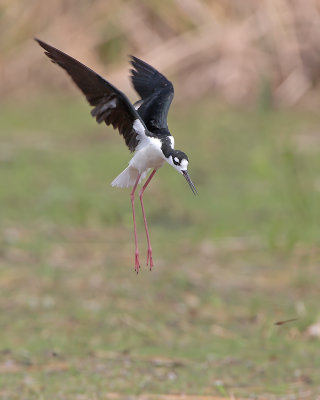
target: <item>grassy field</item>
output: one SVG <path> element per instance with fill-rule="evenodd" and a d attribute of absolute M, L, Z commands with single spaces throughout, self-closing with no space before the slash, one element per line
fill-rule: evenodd
<path fill-rule="evenodd" d="M 170 127 L 176 139 L 176 146 L 190 156 L 190 174 L 199 192 L 199 197 L 193 196 L 184 179 L 167 165 L 159 171 L 145 196 L 145 201 L 154 253 L 155 268 L 151 273 L 143 264 L 138 277 L 134 272 L 134 247 L 129 191 L 112 188 L 109 184 L 125 166 L 130 156 L 120 136 L 111 129 L 94 123 L 84 102 L 73 99 L 44 99 L 39 103 L 1 105 L 0 130 L 0 395 L 2 399 L 162 399 L 185 394 L 195 400 L 197 395 L 208 398 L 313 399 L 320 395 L 320 365 L 319 338 L 308 336 L 308 328 L 319 320 L 320 271 L 319 267 L 320 207 L 320 116 L 312 112 L 256 110 L 234 110 L 208 100 L 190 108 L 172 107 Z M 141 261 L 145 263 L 146 243 L 140 210 L 137 206 Z M 274 323 L 292 318 L 297 319 L 279 326 Z"/>

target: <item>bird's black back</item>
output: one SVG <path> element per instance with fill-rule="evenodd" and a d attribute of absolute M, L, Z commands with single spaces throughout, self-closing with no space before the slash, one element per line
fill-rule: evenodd
<path fill-rule="evenodd" d="M 162 135 L 165 131 L 169 135 L 167 120 L 168 111 L 174 95 L 174 89 L 172 83 L 154 68 L 143 61 L 133 56 L 132 57 L 131 63 L 134 69 L 131 69 L 131 78 L 133 86 L 141 98 L 139 108 L 136 109 L 143 120 L 149 131 L 156 134 L 161 131 Z"/>

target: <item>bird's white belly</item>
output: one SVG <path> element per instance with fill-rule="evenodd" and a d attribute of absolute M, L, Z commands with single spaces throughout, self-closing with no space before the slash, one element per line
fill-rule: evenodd
<path fill-rule="evenodd" d="M 137 151 L 134 156 L 129 163 L 130 166 L 137 169 L 141 173 L 150 168 L 157 169 L 161 167 L 164 164 L 165 160 L 164 156 L 160 148 L 152 143 L 148 145 L 143 147 Z"/>

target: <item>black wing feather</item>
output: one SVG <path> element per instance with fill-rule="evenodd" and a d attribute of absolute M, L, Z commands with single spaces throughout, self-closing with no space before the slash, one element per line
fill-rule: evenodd
<path fill-rule="evenodd" d="M 151 132 L 155 133 L 159 130 L 168 129 L 167 122 L 167 116 L 174 94 L 174 89 L 172 83 L 168 80 L 159 72 L 154 68 L 145 62 L 131 55 L 131 63 L 134 69 L 131 69 L 131 77 L 132 83 L 135 89 L 140 96 L 142 101 L 137 110 L 139 114 L 144 121 L 147 127 Z"/>
<path fill-rule="evenodd" d="M 74 82 L 84 94 L 90 105 L 95 107 L 91 113 L 96 119 L 98 123 L 104 122 L 108 125 L 112 125 L 114 129 L 118 129 L 120 134 L 124 137 L 126 143 L 130 150 L 134 151 L 139 141 L 139 136 L 141 132 L 134 131 L 133 124 L 136 119 L 140 119 L 142 125 L 145 129 L 145 134 L 148 134 L 147 130 L 136 110 L 125 95 L 115 87 L 92 70 L 70 56 L 38 39 L 35 39 L 44 50 L 46 55 L 50 58 L 52 62 L 57 64 L 64 69 L 70 76 Z"/>

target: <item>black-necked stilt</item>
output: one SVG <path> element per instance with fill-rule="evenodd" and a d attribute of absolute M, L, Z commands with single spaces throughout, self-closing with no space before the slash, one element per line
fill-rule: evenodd
<path fill-rule="evenodd" d="M 174 95 L 173 85 L 158 71 L 143 61 L 132 56 L 131 61 L 133 68 L 131 72 L 131 79 L 134 87 L 141 99 L 132 105 L 124 93 L 119 90 L 92 70 L 73 58 L 57 49 L 39 40 L 35 39 L 44 50 L 46 55 L 55 63 L 64 69 L 84 94 L 90 104 L 94 107 L 91 113 L 96 119 L 98 123 L 104 122 L 118 129 L 130 150 L 135 153 L 126 169 L 112 181 L 112 186 L 123 187 L 133 187 L 131 194 L 135 243 L 135 269 L 137 273 L 140 267 L 134 201 L 134 197 L 137 186 L 146 176 L 149 170 L 153 170 L 139 193 L 148 245 L 147 256 L 147 265 L 153 266 L 152 251 L 143 202 L 143 193 L 158 169 L 167 162 L 185 177 L 193 193 L 197 193 L 196 189 L 189 176 L 187 170 L 189 160 L 186 154 L 181 151 L 174 149 L 174 139 L 168 130 L 167 121 L 167 114 Z"/>

